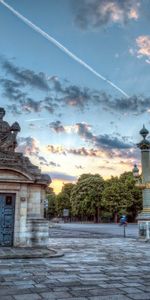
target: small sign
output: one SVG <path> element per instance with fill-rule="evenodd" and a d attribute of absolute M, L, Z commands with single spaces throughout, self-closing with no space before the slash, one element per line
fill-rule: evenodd
<path fill-rule="evenodd" d="M 48 199 L 45 199 L 44 202 L 44 208 L 48 208 Z"/>
<path fill-rule="evenodd" d="M 26 198 L 24 197 L 22 197 L 20 198 L 21 202 L 25 202 L 26 200 Z"/>
<path fill-rule="evenodd" d="M 69 215 L 69 209 L 63 209 L 63 217 L 68 217 Z"/>

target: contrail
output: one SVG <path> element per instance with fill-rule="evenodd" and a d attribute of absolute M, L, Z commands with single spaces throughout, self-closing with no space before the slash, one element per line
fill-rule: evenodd
<path fill-rule="evenodd" d="M 47 118 L 35 118 L 37 119 L 33 118 L 35 119 L 26 119 L 25 122 L 32 122 L 44 120 L 49 119 Z"/>
<path fill-rule="evenodd" d="M 56 46 L 64 52 L 74 60 L 78 62 L 79 64 L 83 66 L 99 78 L 107 83 L 113 87 L 118 91 L 122 93 L 125 97 L 129 98 L 129 95 L 120 88 L 115 84 L 99 73 L 95 70 L 89 65 L 73 53 L 65 47 L 54 38 L 48 34 L 39 27 L 34 24 L 29 20 L 17 11 L 12 7 L 2 0 L 0 0 L 0 3 L 4 5 L 7 8 L 15 15 L 30 27 L 34 30 L 39 33 L 45 38 Z"/>

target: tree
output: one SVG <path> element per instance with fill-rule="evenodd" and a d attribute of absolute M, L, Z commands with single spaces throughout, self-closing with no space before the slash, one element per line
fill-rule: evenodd
<path fill-rule="evenodd" d="M 91 174 L 84 174 L 82 175 L 81 175 L 77 182 L 77 183 L 72 190 L 71 195 L 71 199 L 72 211 L 73 215 L 78 217 L 83 220 L 84 219 L 90 219 L 91 217 L 97 222 L 99 221 L 100 215 L 101 202 L 102 192 L 104 188 L 104 181 L 102 177 L 98 174 L 93 175 Z"/>
<path fill-rule="evenodd" d="M 123 172 L 125 173 L 121 174 L 120 179 L 121 182 L 126 185 L 132 196 L 132 201 L 127 209 L 128 217 L 131 221 L 135 221 L 136 218 L 138 214 L 142 209 L 142 191 L 135 185 L 136 183 L 135 178 L 133 176 L 132 172 Z"/>
<path fill-rule="evenodd" d="M 63 210 L 65 209 L 69 209 L 70 215 L 71 213 L 71 205 L 70 198 L 71 192 L 74 186 L 75 185 L 71 183 L 68 183 L 64 184 L 61 191 L 57 196 L 57 209 L 59 216 L 63 216 Z"/>
<path fill-rule="evenodd" d="M 48 195 L 47 194 L 48 204 L 48 214 L 49 218 L 52 218 L 56 216 L 57 214 L 56 200 L 56 196 L 54 192 L 53 191 L 52 189 Z"/>
<path fill-rule="evenodd" d="M 142 205 L 142 194 L 140 190 L 135 186 L 135 180 L 131 172 L 126 172 L 122 174 L 121 174 L 120 178 L 114 177 L 106 181 L 105 186 L 105 188 L 102 197 L 102 204 L 104 212 L 105 212 L 109 213 L 111 218 L 112 218 L 116 211 L 117 211 L 120 216 L 124 210 L 126 212 L 128 216 L 128 220 L 133 221 L 134 221 L 138 213 L 141 209 Z"/>
<path fill-rule="evenodd" d="M 117 212 L 121 215 L 124 210 L 126 211 L 132 201 L 132 196 L 130 190 L 128 190 L 127 186 L 123 184 L 120 180 L 116 178 L 114 181 L 114 177 L 112 181 L 110 179 L 109 184 L 107 181 L 107 184 L 103 192 L 102 199 L 102 204 L 104 211 L 105 211 L 109 212 L 111 217 L 113 217 L 114 213 Z"/>

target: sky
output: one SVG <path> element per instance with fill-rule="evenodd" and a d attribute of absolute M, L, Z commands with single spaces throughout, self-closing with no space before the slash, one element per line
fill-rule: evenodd
<path fill-rule="evenodd" d="M 29 157 L 32 162 L 40 167 L 43 173 L 48 173 L 52 179 L 51 185 L 56 193 L 60 191 L 63 184 L 76 181 L 82 173 L 100 174 L 105 179 L 111 176 L 117 176 L 126 171 L 131 171 L 135 162 L 140 167 L 140 151 L 136 145 L 141 139 L 139 132 L 143 125 L 150 129 L 150 96 L 149 92 L 150 62 L 150 0 L 31 0 L 5 0 L 7 4 L 70 51 L 72 57 L 63 51 L 59 47 L 31 28 L 15 15 L 4 5 L 0 2 L 0 106 L 5 108 L 6 112 L 5 119 L 11 124 L 16 121 L 20 123 L 21 131 L 18 135 L 18 146 L 16 150 Z M 91 69 L 100 74 L 99 78 Z"/>

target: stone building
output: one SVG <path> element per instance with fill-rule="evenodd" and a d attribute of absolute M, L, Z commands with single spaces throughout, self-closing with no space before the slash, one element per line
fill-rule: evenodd
<path fill-rule="evenodd" d="M 3 118 L 5 114 L 5 110 L 0 107 L 0 246 L 43 246 L 47 244 L 48 240 L 48 222 L 43 218 L 44 212 L 44 201 L 46 197 L 46 191 L 51 181 L 50 176 L 45 174 L 41 174 L 40 170 L 37 166 L 33 165 L 27 157 L 24 157 L 22 153 L 15 152 L 16 145 L 17 147 L 16 137 L 20 130 L 20 125 L 16 122 L 10 126 Z"/>

